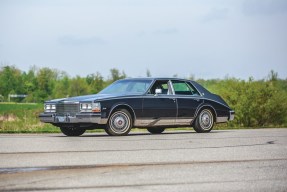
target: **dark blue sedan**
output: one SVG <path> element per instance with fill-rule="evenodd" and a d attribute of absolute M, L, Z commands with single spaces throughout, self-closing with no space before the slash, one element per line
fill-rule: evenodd
<path fill-rule="evenodd" d="M 129 79 L 118 80 L 97 94 L 67 98 L 58 99 L 46 101 L 44 105 L 44 112 L 39 115 L 40 120 L 46 123 L 50 123 L 60 128 L 63 133 L 68 136 L 78 136 L 83 134 L 86 130 L 93 129 L 104 129 L 107 134 L 114 136 L 127 135 L 133 127 L 142 128 L 146 128 L 150 133 L 157 134 L 162 133 L 166 128 L 175 127 L 193 127 L 195 131 L 199 133 L 210 132 L 215 123 L 223 123 L 234 119 L 235 113 L 221 97 L 211 93 L 195 81 L 175 78 L 133 78 Z"/>

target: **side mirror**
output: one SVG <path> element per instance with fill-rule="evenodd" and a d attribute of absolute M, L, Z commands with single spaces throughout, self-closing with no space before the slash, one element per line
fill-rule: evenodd
<path fill-rule="evenodd" d="M 162 89 L 156 89 L 155 92 L 156 95 L 161 94 L 162 94 Z"/>

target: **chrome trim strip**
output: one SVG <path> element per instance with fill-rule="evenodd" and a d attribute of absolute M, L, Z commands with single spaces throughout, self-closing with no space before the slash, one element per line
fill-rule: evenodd
<path fill-rule="evenodd" d="M 134 121 L 134 126 L 136 127 L 137 126 L 141 127 L 142 126 L 146 126 L 152 122 L 154 121 L 151 119 L 139 119 L 141 120 L 137 119 Z"/>
<path fill-rule="evenodd" d="M 216 119 L 216 123 L 223 123 L 228 121 L 228 117 L 227 116 L 225 117 L 217 117 Z"/>
<path fill-rule="evenodd" d="M 234 120 L 235 116 L 235 111 L 231 110 L 230 113 L 229 119 L 227 120 L 231 121 Z"/>
<path fill-rule="evenodd" d="M 136 126 L 143 127 L 143 126 L 147 127 L 164 126 L 182 125 L 188 125 L 190 126 L 194 119 L 195 118 L 181 118 L 177 119 L 173 118 L 167 119 L 169 118 L 159 118 L 157 119 L 136 119 L 134 124 L 135 128 Z"/>
<path fill-rule="evenodd" d="M 228 108 L 229 109 L 231 108 L 229 106 L 219 102 L 215 100 L 204 97 L 202 98 L 204 99 L 215 102 L 224 106 Z"/>
<path fill-rule="evenodd" d="M 145 96 L 145 94 L 138 94 L 140 95 L 126 96 L 113 97 L 107 98 L 96 98 L 95 97 L 94 102 L 98 102 L 110 100 L 117 100 L 122 99 L 137 98 L 143 98 L 141 97 Z"/>
<path fill-rule="evenodd" d="M 175 95 L 175 93 L 172 82 L 170 79 L 168 82 L 168 89 L 170 90 L 170 94 L 167 95 Z"/>
<path fill-rule="evenodd" d="M 51 114 L 41 113 L 39 116 L 40 121 L 46 123 L 53 123 L 54 121 L 54 114 Z"/>
<path fill-rule="evenodd" d="M 160 119 L 158 120 L 157 120 L 149 124 L 148 126 L 153 126 L 168 125 L 173 125 L 175 123 L 175 119 Z"/>
<path fill-rule="evenodd" d="M 192 121 L 193 123 L 194 118 L 179 118 L 181 119 L 176 119 L 176 123 L 174 124 L 179 125 L 191 125 Z"/>
<path fill-rule="evenodd" d="M 136 119 L 134 123 L 134 126 L 140 126 L 140 127 L 144 126 L 148 127 L 159 126 L 169 125 L 173 125 L 175 124 L 175 120 L 174 118 L 170 119 L 164 118 L 160 118 L 156 119 Z"/>
<path fill-rule="evenodd" d="M 69 115 L 61 116 L 57 116 L 54 114 L 45 114 L 43 113 L 39 115 L 40 121 L 46 123 L 64 123 L 62 124 L 69 123 L 87 123 L 102 124 L 106 124 L 108 120 L 107 118 L 101 118 L 101 116 L 100 115 L 88 114 L 76 114 L 76 116 L 67 116 Z"/>

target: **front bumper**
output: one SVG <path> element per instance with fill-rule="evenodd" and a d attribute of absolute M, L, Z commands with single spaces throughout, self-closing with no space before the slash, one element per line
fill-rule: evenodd
<path fill-rule="evenodd" d="M 230 111 L 229 119 L 227 120 L 231 121 L 234 120 L 235 116 L 235 111 L 231 110 L 233 111 Z"/>
<path fill-rule="evenodd" d="M 67 123 L 71 124 L 76 123 L 74 124 L 82 123 L 86 123 L 101 124 L 105 124 L 107 123 L 107 119 L 101 117 L 101 114 L 88 113 L 84 114 L 76 114 L 75 116 L 65 115 L 60 116 L 55 114 L 47 113 L 41 113 L 39 116 L 40 121 L 46 123 L 50 123 L 54 124 L 63 123 L 63 124 Z"/>

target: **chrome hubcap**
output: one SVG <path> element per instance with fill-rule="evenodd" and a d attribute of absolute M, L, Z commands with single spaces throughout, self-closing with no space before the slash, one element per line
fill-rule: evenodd
<path fill-rule="evenodd" d="M 213 118 L 212 113 L 208 110 L 207 109 L 203 110 L 200 114 L 200 124 L 203 129 L 207 130 L 211 128 L 212 128 L 213 122 Z"/>
<path fill-rule="evenodd" d="M 117 116 L 114 121 L 114 124 L 116 128 L 121 129 L 125 126 L 125 119 L 121 116 Z"/>
<path fill-rule="evenodd" d="M 117 112 L 116 112 L 111 116 L 110 123 L 110 128 L 114 131 L 112 132 L 118 133 L 120 134 L 125 132 L 129 129 L 130 125 L 130 120 L 128 116 L 124 113 L 120 111 Z"/>

